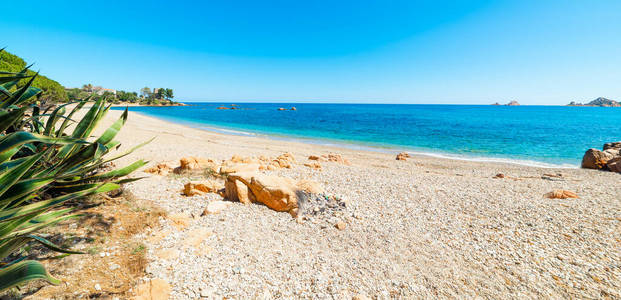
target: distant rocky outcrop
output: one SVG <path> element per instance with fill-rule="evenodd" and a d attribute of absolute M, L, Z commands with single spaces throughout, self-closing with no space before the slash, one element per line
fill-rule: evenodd
<path fill-rule="evenodd" d="M 498 102 L 496 102 L 491 105 L 495 106 L 500 106 L 500 103 Z"/>
<path fill-rule="evenodd" d="M 599 98 L 585 104 L 579 103 L 573 101 L 568 104 L 568 106 L 582 106 L 601 107 L 621 107 L 621 103 L 614 100 L 608 99 L 603 97 L 599 97 Z"/>
<path fill-rule="evenodd" d="M 581 167 L 583 168 L 603 170 L 621 173 L 621 141 L 619 142 L 607 143 L 603 145 L 603 150 L 593 149 L 588 149 L 583 157 Z"/>
<path fill-rule="evenodd" d="M 504 105 L 508 106 L 520 106 L 519 102 L 515 100 L 511 101 L 508 103 Z"/>

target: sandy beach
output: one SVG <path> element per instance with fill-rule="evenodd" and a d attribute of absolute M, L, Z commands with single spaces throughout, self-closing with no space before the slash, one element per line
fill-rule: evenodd
<path fill-rule="evenodd" d="M 117 138 L 122 142 L 121 151 L 155 137 L 154 141 L 117 163 L 121 166 L 139 158 L 149 160 L 149 167 L 164 162 L 177 166 L 181 157 L 193 156 L 218 161 L 231 159 L 233 155 L 248 157 L 275 157 L 289 151 L 297 160 L 292 167 L 260 172 L 289 178 L 313 180 L 322 185 L 326 194 L 338 196 L 348 204 L 342 217 L 317 220 L 297 220 L 284 212 L 276 212 L 263 205 L 234 202 L 217 214 L 200 215 L 210 202 L 223 199 L 215 193 L 190 197 L 181 194 L 182 187 L 193 178 L 175 175 L 161 176 L 140 172 L 131 175 L 148 177 L 125 186 L 125 192 L 152 203 L 166 211 L 169 216 L 160 218 L 161 228 L 141 233 L 147 248 L 148 266 L 144 281 L 160 279 L 170 285 L 172 299 L 194 299 L 202 297 L 221 299 L 280 298 L 341 299 L 469 298 L 620 298 L 621 288 L 621 174 L 590 170 L 537 168 L 512 164 L 473 162 L 416 156 L 400 162 L 391 154 L 253 137 L 228 135 L 195 129 L 130 112 L 129 119 Z M 339 154 L 352 163 L 321 162 L 321 171 L 304 166 L 310 155 L 320 156 L 330 153 Z M 571 190 L 579 195 L 579 199 L 548 199 L 543 195 L 555 189 Z M 121 115 L 121 111 L 110 111 L 99 128 L 104 129 Z M 337 222 L 347 225 L 337 230 Z M 493 178 L 501 172 L 505 178 Z"/>

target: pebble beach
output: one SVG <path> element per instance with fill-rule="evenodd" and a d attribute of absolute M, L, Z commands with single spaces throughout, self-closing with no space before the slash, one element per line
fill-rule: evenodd
<path fill-rule="evenodd" d="M 146 178 L 125 185 L 124 190 L 137 198 L 150 201 L 168 213 L 160 219 L 161 228 L 139 233 L 147 248 L 148 266 L 144 282 L 157 280 L 169 285 L 171 299 L 386 299 L 445 298 L 621 298 L 621 174 L 573 168 L 541 168 L 514 164 L 453 160 L 414 155 L 406 160 L 396 160 L 393 154 L 254 137 L 229 135 L 196 129 L 130 112 L 128 121 L 117 137 L 124 150 L 155 137 L 154 141 L 116 163 L 123 166 L 137 159 L 149 160 L 149 167 L 160 163 L 179 164 L 179 159 L 192 156 L 218 161 L 229 160 L 234 155 L 247 157 L 276 156 L 290 152 L 297 161 L 291 167 L 260 172 L 298 180 L 311 180 L 321 184 L 326 194 L 343 200 L 345 209 L 322 218 L 295 219 L 288 213 L 274 211 L 264 205 L 231 202 L 216 214 L 202 214 L 209 203 L 224 200 L 216 193 L 187 197 L 180 192 L 191 178 L 173 175 L 161 176 L 140 172 L 131 175 Z M 310 155 L 339 154 L 350 164 L 322 161 L 320 169 L 305 166 Z M 567 190 L 577 194 L 580 198 L 550 199 L 543 195 L 554 190 Z M 104 129 L 121 115 L 121 111 L 110 111 L 99 128 Z"/>

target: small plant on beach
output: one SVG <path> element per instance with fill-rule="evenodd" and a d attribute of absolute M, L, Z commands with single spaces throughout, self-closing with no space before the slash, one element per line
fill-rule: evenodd
<path fill-rule="evenodd" d="M 65 103 L 49 113 L 50 108 L 44 111 L 35 105 L 28 105 L 42 90 L 31 86 L 37 74 L 28 75 L 28 66 L 19 72 L 0 71 L 0 292 L 32 280 L 42 279 L 52 283 L 59 283 L 45 269 L 41 263 L 35 260 L 26 260 L 20 251 L 29 241 L 37 242 L 54 251 L 66 253 L 78 253 L 60 247 L 35 234 L 42 229 L 77 216 L 75 209 L 62 206 L 68 201 L 95 194 L 108 192 L 119 188 L 120 184 L 134 179 L 120 179 L 147 163 L 141 160 L 117 170 L 102 171 L 102 167 L 117 159 L 126 156 L 144 143 L 116 157 L 106 158 L 106 154 L 120 145 L 114 138 L 127 119 L 127 111 L 99 137 L 91 139 L 90 135 L 110 108 L 103 100 L 97 100 L 78 122 L 71 119 L 88 101 L 79 101 L 67 115 Z"/>

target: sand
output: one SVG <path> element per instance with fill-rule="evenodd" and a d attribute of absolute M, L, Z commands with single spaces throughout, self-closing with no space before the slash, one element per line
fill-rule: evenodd
<path fill-rule="evenodd" d="M 310 179 L 321 183 L 329 193 L 347 200 L 348 217 L 336 220 L 298 222 L 287 213 L 275 212 L 262 205 L 233 203 L 218 214 L 200 215 L 209 202 L 222 199 L 217 195 L 186 197 L 179 194 L 183 184 L 191 179 L 181 176 L 160 176 L 138 172 L 132 175 L 149 177 L 127 185 L 125 189 L 136 197 L 150 201 L 168 212 L 169 217 L 160 219 L 162 228 L 143 234 L 149 257 L 146 280 L 157 278 L 170 283 L 173 299 L 217 298 L 237 299 L 262 298 L 350 299 L 357 295 L 375 299 L 404 298 L 569 298 L 620 298 L 621 292 L 621 174 L 579 169 L 549 169 L 502 163 L 460 161 L 415 155 L 406 161 L 397 161 L 394 154 L 349 149 L 256 137 L 235 136 L 205 131 L 167 122 L 131 112 L 129 120 L 118 136 L 124 150 L 156 136 L 154 141 L 117 164 L 122 165 L 140 158 L 150 160 L 149 166 L 162 162 L 176 163 L 181 157 L 194 156 L 219 160 L 230 159 L 233 154 L 245 156 L 276 156 L 289 151 L 299 161 L 292 168 L 266 172 L 296 179 Z M 303 166 L 308 156 L 336 153 L 351 161 L 351 166 L 324 161 L 320 171 Z M 577 192 L 579 199 L 547 199 L 543 195 L 555 189 Z M 111 111 L 103 122 L 104 128 L 120 115 L 121 111 Z M 347 226 L 340 231 L 331 222 L 344 222 Z M 542 176 L 545 174 L 563 174 L 560 178 Z M 506 178 L 493 178 L 498 173 L 504 174 Z"/>

